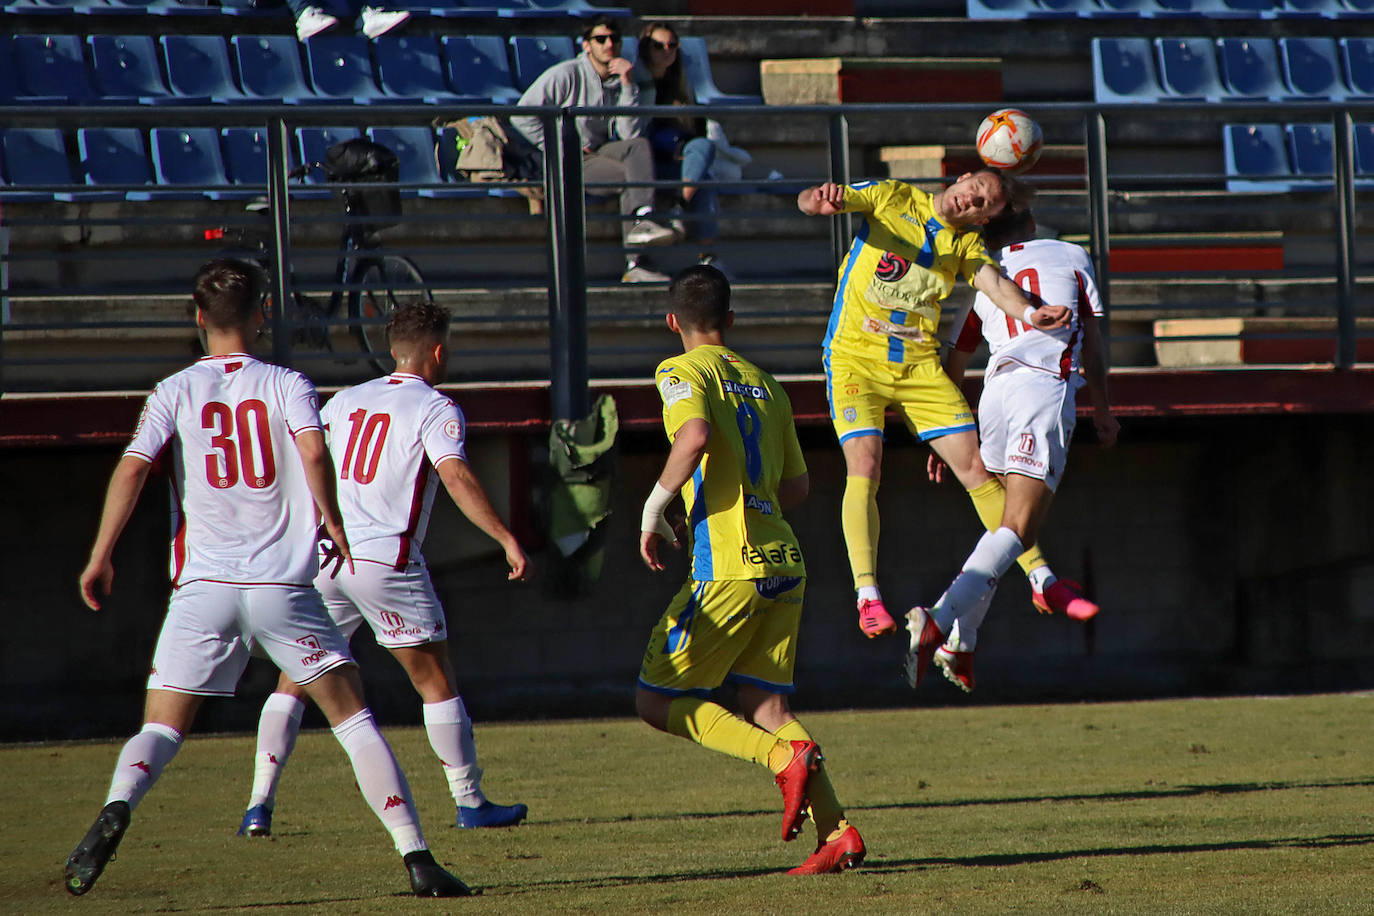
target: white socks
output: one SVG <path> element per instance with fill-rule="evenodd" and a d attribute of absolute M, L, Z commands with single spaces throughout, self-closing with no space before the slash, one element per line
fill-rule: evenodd
<path fill-rule="evenodd" d="M 366 708 L 333 728 L 334 734 L 348 755 L 361 791 L 365 799 L 391 835 L 397 851 L 402 855 L 427 848 L 406 780 L 389 746 L 377 728 L 370 711 Z"/>
<path fill-rule="evenodd" d="M 1037 592 L 1043 594 L 1047 588 L 1058 579 L 1047 564 L 1033 569 L 1027 573 L 1028 580 L 1032 588 Z"/>
<path fill-rule="evenodd" d="M 163 724 L 148 723 L 123 746 L 117 762 L 106 803 L 123 800 L 133 809 L 156 781 L 165 766 L 177 753 L 182 742 L 182 735 L 175 729 Z"/>
<path fill-rule="evenodd" d="M 460 696 L 453 699 L 422 705 L 424 723 L 431 746 L 443 766 L 455 803 L 464 807 L 479 807 L 485 798 L 480 789 L 482 770 L 478 767 L 471 722 Z"/>
<path fill-rule="evenodd" d="M 254 781 L 248 807 L 260 805 L 272 806 L 281 773 L 295 745 L 305 705 L 303 701 L 289 694 L 273 693 L 265 702 L 261 713 L 257 741 Z"/>
<path fill-rule="evenodd" d="M 985 533 L 965 562 L 962 570 L 931 612 L 942 632 L 951 633 L 957 620 L 960 625 L 959 639 L 966 647 L 959 647 L 956 651 L 971 651 L 976 641 L 976 631 L 986 612 L 1001 576 L 1024 550 L 1020 540 L 1010 528 L 1000 527 L 994 531 Z"/>
<path fill-rule="evenodd" d="M 856 596 L 858 601 L 871 600 L 881 600 L 881 595 L 877 586 L 859 586 L 856 591 Z"/>

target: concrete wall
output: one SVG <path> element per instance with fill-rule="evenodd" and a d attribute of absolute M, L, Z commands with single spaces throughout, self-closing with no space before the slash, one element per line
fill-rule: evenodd
<path fill-rule="evenodd" d="M 906 636 L 870 642 L 858 632 L 839 526 L 843 463 L 827 429 L 804 430 L 814 496 L 789 516 L 802 537 L 811 575 L 798 670 L 799 707 L 1081 699 L 1243 691 L 1282 692 L 1374 686 L 1374 542 L 1369 523 L 1374 494 L 1363 464 L 1374 447 L 1374 417 L 1259 417 L 1128 421 L 1119 448 L 1102 452 L 1081 433 L 1042 543 L 1061 575 L 1089 579 L 1105 610 L 1090 626 L 1034 614 L 1023 578 L 1008 575 L 985 624 L 978 654 L 978 693 L 967 699 L 936 677 L 913 694 L 900 678 Z M 115 591 L 99 615 L 83 609 L 76 588 L 116 452 L 34 450 L 0 453 L 3 640 L 0 645 L 0 740 L 121 734 L 137 726 L 144 676 L 166 601 L 167 502 L 163 485 L 150 485 L 117 551 Z M 550 553 L 537 552 L 541 576 L 531 584 L 507 584 L 500 560 L 446 500 L 438 501 L 427 552 L 449 616 L 453 656 L 467 703 L 477 717 L 629 713 L 634 676 L 649 628 L 682 579 L 680 559 L 669 574 L 652 575 L 637 562 L 635 521 L 666 450 L 661 434 L 624 434 L 620 471 L 601 580 L 592 595 L 573 601 L 549 597 Z M 925 481 L 925 448 L 893 430 L 880 495 L 884 523 L 880 565 L 890 608 L 934 602 L 980 533 L 959 488 Z M 355 641 L 371 701 L 385 722 L 417 722 L 419 710 L 396 665 L 363 636 Z M 234 700 L 207 703 L 200 728 L 250 730 L 275 674 L 255 661 Z M 493 438 L 473 443 L 474 464 L 495 495 L 507 492 L 512 443 Z M 526 484 L 516 480 L 515 507 L 523 512 Z M 539 440 L 514 443 L 537 456 Z"/>

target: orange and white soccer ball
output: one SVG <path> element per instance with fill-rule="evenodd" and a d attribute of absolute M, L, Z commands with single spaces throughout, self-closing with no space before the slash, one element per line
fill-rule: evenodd
<path fill-rule="evenodd" d="M 979 126 L 976 136 L 976 148 L 981 159 L 989 166 L 1013 173 L 1023 172 L 1031 167 L 1039 157 L 1043 143 L 1042 130 L 1037 122 L 1021 110 L 1008 108 L 996 111 L 986 117 Z"/>

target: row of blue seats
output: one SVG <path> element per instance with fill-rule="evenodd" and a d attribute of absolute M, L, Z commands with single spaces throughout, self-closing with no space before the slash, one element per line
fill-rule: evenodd
<path fill-rule="evenodd" d="M 0 130 L 0 199 L 7 201 L 144 200 L 208 198 L 214 200 L 249 199 L 263 194 L 267 180 L 267 134 L 265 128 L 205 128 L 159 127 L 146 132 L 138 128 L 79 128 L 74 135 L 76 157 L 70 156 L 67 137 L 57 128 L 13 128 Z M 488 186 L 471 184 L 455 173 L 456 132 L 447 127 L 369 127 L 365 132 L 353 127 L 295 128 L 290 153 L 293 165 L 323 161 L 327 149 L 335 143 L 363 135 L 395 151 L 400 161 L 399 179 L 403 196 L 442 197 L 487 196 Z M 326 180 L 318 169 L 307 174 L 306 184 L 320 184 Z M 305 197 L 325 197 L 330 192 L 317 188 Z M 498 195 L 514 194 L 508 189 L 499 189 Z"/>
<path fill-rule="evenodd" d="M 972 19 L 1085 18 L 1264 18 L 1365 18 L 1374 16 L 1374 0 L 968 0 L 968 16 Z"/>
<path fill-rule="evenodd" d="M 1374 38 L 1331 38 L 1311 37 L 1210 39 L 1212 38 L 1101 38 L 1091 41 L 1095 99 L 1100 102 L 1154 102 L 1164 100 L 1338 100 L 1374 97 Z"/>
<path fill-rule="evenodd" d="M 460 103 L 512 103 L 545 68 L 577 53 L 573 39 L 565 36 L 384 36 L 370 41 L 358 35 L 320 35 L 302 44 L 289 35 L 235 35 L 227 39 L 214 35 L 98 35 L 25 35 L 8 38 L 9 54 L 0 54 L 0 104 L 161 104 Z M 712 78 L 704 38 L 685 38 L 680 47 L 701 104 L 759 103 L 759 97 L 729 95 L 718 90 Z"/>
<path fill-rule="evenodd" d="M 19 15 L 111 15 L 250 16 L 289 17 L 290 11 L 285 2 L 257 5 L 249 0 L 220 0 L 219 4 L 202 0 L 0 0 L 0 13 Z M 603 14 L 618 17 L 629 17 L 633 13 L 627 8 L 594 6 L 585 0 L 449 0 L 388 0 L 388 8 L 410 10 L 417 14 L 438 18 L 546 18 L 562 16 L 585 18 Z"/>
<path fill-rule="evenodd" d="M 1302 188 L 1314 189 L 1332 186 L 1334 155 L 1334 131 L 1331 123 L 1290 123 L 1227 124 L 1222 131 L 1228 190 L 1279 192 Z M 1374 124 L 1364 123 L 1354 127 L 1354 165 L 1356 174 L 1374 176 Z M 1357 181 L 1357 186 L 1366 187 L 1374 184 L 1372 177 L 1368 180 Z"/>

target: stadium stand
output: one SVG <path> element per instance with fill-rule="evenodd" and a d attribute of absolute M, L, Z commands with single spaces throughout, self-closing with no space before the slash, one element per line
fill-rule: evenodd
<path fill-rule="evenodd" d="M 235 83 L 225 38 L 218 35 L 174 35 L 161 35 L 158 40 L 162 49 L 168 85 L 173 93 L 180 97 L 203 97 L 216 104 L 245 104 L 251 100 Z"/>
<path fill-rule="evenodd" d="M 509 38 L 516 87 L 523 93 L 537 77 L 554 64 L 572 58 L 576 52 L 573 39 L 566 36 L 530 36 L 514 35 Z"/>
<path fill-rule="evenodd" d="M 1348 91 L 1342 80 L 1338 48 L 1333 38 L 1287 36 L 1278 40 L 1285 79 L 1295 95 L 1301 97 L 1339 100 L 1346 98 Z"/>
<path fill-rule="evenodd" d="M 1160 81 L 1169 96 L 1180 99 L 1220 101 L 1225 94 L 1220 78 L 1215 47 L 1212 40 L 1205 38 L 1186 37 L 1182 38 L 1158 38 L 1154 40 Z"/>
<path fill-rule="evenodd" d="M 355 104 L 368 105 L 403 100 L 385 92 L 375 80 L 368 40 L 358 35 L 325 34 L 316 36 L 304 43 L 307 73 L 317 96 L 337 102 L 351 102 Z M 419 98 L 408 98 L 404 101 L 419 102 Z"/>
<path fill-rule="evenodd" d="M 443 35 L 440 40 L 447 79 L 459 100 L 488 101 L 498 103 L 517 101 L 521 93 L 515 86 L 507 54 L 507 42 L 502 37 L 493 35 Z"/>
<path fill-rule="evenodd" d="M 97 95 L 88 77 L 79 36 L 54 34 L 20 34 L 12 37 L 11 46 L 16 64 L 16 81 L 23 97 L 77 103 L 92 100 Z"/>
<path fill-rule="evenodd" d="M 208 104 L 209 97 L 178 97 L 169 90 L 162 77 L 155 43 L 151 35 L 112 35 L 96 34 L 87 36 L 92 83 L 100 96 L 107 100 L 121 99 L 146 105 L 173 104 Z"/>
<path fill-rule="evenodd" d="M 1290 190 L 1294 184 L 1283 127 L 1278 124 L 1229 124 L 1224 127 L 1223 138 L 1228 190 L 1275 192 Z"/>
<path fill-rule="evenodd" d="M 680 38 L 680 53 L 699 104 L 710 105 L 738 105 L 763 104 L 762 96 L 724 93 L 716 85 L 711 73 L 709 57 L 705 39 L 698 36 L 685 36 Z"/>
<path fill-rule="evenodd" d="M 242 199 L 256 196 L 256 191 L 251 192 L 232 189 L 224 164 L 219 133 L 212 128 L 171 128 L 161 127 L 150 130 L 150 144 L 155 180 L 159 186 L 200 186 L 205 197 L 211 200 Z"/>
<path fill-rule="evenodd" d="M 417 97 L 427 104 L 445 104 L 453 101 L 456 94 L 444 79 L 444 68 L 435 37 L 430 35 L 406 36 L 385 35 L 372 41 L 371 48 L 382 88 L 390 95 L 398 97 Z"/>
<path fill-rule="evenodd" d="M 230 42 L 244 95 L 259 101 L 292 104 L 329 103 L 328 99 L 319 98 L 306 83 L 297 41 L 293 35 L 232 35 Z"/>
<path fill-rule="evenodd" d="M 1097 102 L 1151 103 L 1159 100 L 1166 95 L 1157 78 L 1153 51 L 1149 38 L 1095 38 L 1090 41 L 1094 83 L 1094 96 Z"/>
<path fill-rule="evenodd" d="M 139 128 L 124 128 L 85 127 L 77 129 L 77 144 L 85 184 L 92 186 L 114 185 L 147 186 L 154 184 L 143 133 Z M 153 199 L 152 192 L 131 187 L 121 192 L 126 201 L 148 201 Z"/>
<path fill-rule="evenodd" d="M 1221 77 L 1228 97 L 1235 99 L 1259 99 L 1280 100 L 1290 95 L 1280 72 L 1277 47 L 1271 38 L 1222 38 L 1217 41 Z"/>
<path fill-rule="evenodd" d="M 0 199 L 16 203 L 35 201 L 72 201 L 76 197 L 72 192 L 24 190 L 27 186 L 56 186 L 75 184 L 69 165 L 63 132 L 55 128 L 9 128 L 0 131 L 0 175 L 4 186 L 0 188 Z"/>
<path fill-rule="evenodd" d="M 1345 37 L 1338 40 L 1342 53 L 1343 72 L 1346 84 L 1352 97 L 1374 97 L 1374 38 Z"/>
<path fill-rule="evenodd" d="M 303 127 L 296 129 L 295 133 L 300 161 L 305 164 L 322 163 L 329 147 L 341 141 L 362 136 L 362 132 L 356 127 Z M 326 179 L 321 170 L 313 169 L 305 175 L 305 182 L 313 184 L 324 183 Z"/>

